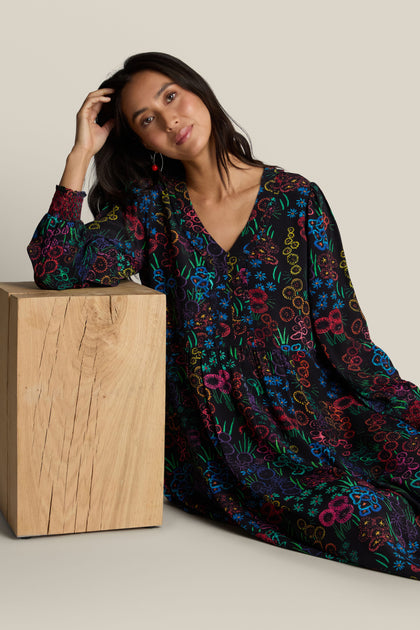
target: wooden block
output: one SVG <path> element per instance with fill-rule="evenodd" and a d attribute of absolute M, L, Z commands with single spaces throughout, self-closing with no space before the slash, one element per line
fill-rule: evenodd
<path fill-rule="evenodd" d="M 0 291 L 0 508 L 17 537 L 161 525 L 163 502 L 165 372 L 165 295 L 127 280 L 114 288 L 93 288 L 59 291 L 39 290 L 34 283 L 1 283 Z"/>

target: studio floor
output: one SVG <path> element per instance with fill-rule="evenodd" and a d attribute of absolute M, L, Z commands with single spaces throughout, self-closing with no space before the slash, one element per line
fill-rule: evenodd
<path fill-rule="evenodd" d="M 241 535 L 234 530 L 183 512 L 165 503 L 163 527 L 20 539 L 16 539 L 4 519 L 0 515 L 0 557 L 1 627 L 8 630 L 109 630 L 125 630 L 143 628 L 150 630 L 207 630 L 279 628 L 321 630 L 332 628 L 360 630 L 378 628 L 384 630 L 407 627 L 416 628 L 420 626 L 420 582 L 376 573 L 276 548 Z"/>

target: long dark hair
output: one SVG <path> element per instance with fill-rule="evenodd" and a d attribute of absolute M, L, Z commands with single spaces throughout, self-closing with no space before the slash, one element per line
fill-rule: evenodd
<path fill-rule="evenodd" d="M 181 87 L 197 95 L 208 109 L 210 115 L 218 169 L 223 181 L 229 180 L 228 168 L 231 156 L 238 158 L 243 164 L 263 166 L 262 162 L 253 157 L 250 141 L 236 130 L 232 120 L 221 106 L 209 85 L 201 76 L 181 60 L 164 53 L 151 52 L 138 54 L 130 57 L 125 61 L 123 68 L 104 81 L 99 88 L 109 87 L 114 89 L 110 103 L 104 104 L 98 117 L 98 123 L 102 124 L 111 118 L 115 120 L 114 126 L 102 148 L 95 156 L 96 181 L 91 190 L 88 197 L 90 208 L 95 217 L 108 203 L 124 203 L 131 185 L 140 180 L 152 181 L 161 175 L 158 170 L 155 174 L 151 169 L 151 154 L 144 146 L 140 139 L 130 127 L 122 111 L 121 104 L 121 91 L 134 75 L 145 70 L 155 71 L 165 75 Z M 182 162 L 165 157 L 164 166 L 164 174 L 169 177 L 184 178 L 184 170 Z"/>

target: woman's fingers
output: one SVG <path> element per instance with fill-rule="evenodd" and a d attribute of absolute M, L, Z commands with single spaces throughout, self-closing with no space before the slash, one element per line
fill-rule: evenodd
<path fill-rule="evenodd" d="M 91 92 L 88 94 L 84 102 L 85 103 L 90 100 L 99 97 L 108 96 L 108 97 L 114 93 L 114 89 L 110 88 L 103 88 Z"/>
<path fill-rule="evenodd" d="M 114 119 L 109 119 L 111 120 L 106 121 L 102 127 L 103 131 L 104 130 L 108 135 L 112 129 L 114 125 Z"/>
<path fill-rule="evenodd" d="M 102 104 L 110 102 L 112 93 L 115 91 L 110 88 L 104 88 L 99 90 L 89 93 L 84 102 L 78 113 L 79 117 L 87 116 L 95 119 L 101 108 Z"/>

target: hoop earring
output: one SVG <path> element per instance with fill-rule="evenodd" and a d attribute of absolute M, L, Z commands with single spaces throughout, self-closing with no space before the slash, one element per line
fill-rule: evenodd
<path fill-rule="evenodd" d="M 151 157 L 152 163 L 152 171 L 157 172 L 159 169 L 162 173 L 163 169 L 164 161 L 163 156 L 161 153 L 157 153 L 155 151 Z M 156 158 L 157 154 L 160 158 L 160 169 L 156 163 Z"/>

